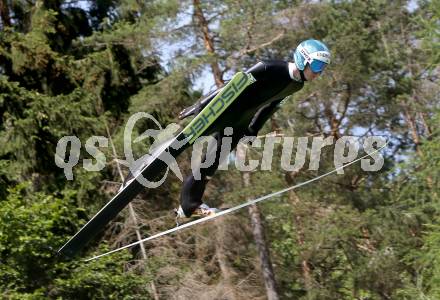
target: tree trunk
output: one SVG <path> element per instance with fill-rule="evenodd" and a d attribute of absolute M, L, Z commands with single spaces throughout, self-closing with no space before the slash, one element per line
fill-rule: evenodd
<path fill-rule="evenodd" d="M 0 15 L 2 22 L 3 27 L 10 27 L 11 25 L 10 15 L 7 0 L 0 0 Z"/>
<path fill-rule="evenodd" d="M 260 264 L 266 289 L 267 299 L 270 300 L 278 300 L 279 298 L 276 288 L 276 284 L 275 277 L 270 257 L 269 249 L 267 245 L 266 238 L 264 232 L 264 227 L 262 222 L 260 210 L 256 204 L 249 206 L 248 211 L 250 217 L 252 228 L 253 235 L 257 248 L 259 254 Z M 245 172 L 242 177 L 244 187 L 250 187 L 250 172 Z M 241 149 L 237 149 L 237 157 L 241 156 L 243 160 L 244 151 Z"/>
<path fill-rule="evenodd" d="M 214 77 L 215 82 L 217 87 L 223 86 L 224 82 L 222 76 L 222 72 L 218 63 L 214 46 L 213 39 L 209 31 L 208 22 L 205 17 L 202 10 L 200 0 L 193 0 L 194 10 L 194 15 L 198 21 L 198 25 L 199 25 L 202 32 L 205 47 L 208 54 L 212 56 L 213 61 L 210 64 Z"/>

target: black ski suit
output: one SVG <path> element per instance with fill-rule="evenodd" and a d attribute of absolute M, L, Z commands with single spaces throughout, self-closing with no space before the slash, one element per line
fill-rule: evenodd
<path fill-rule="evenodd" d="M 201 162 L 211 155 L 215 155 L 214 163 L 209 167 L 200 169 L 201 176 L 200 180 L 196 180 L 192 174 L 186 177 L 184 181 L 180 200 L 183 211 L 188 217 L 202 202 L 202 198 L 206 185 L 210 178 L 216 171 L 220 163 L 219 159 L 222 139 L 224 135 L 224 129 L 227 127 L 233 127 L 232 144 L 231 149 L 235 149 L 240 139 L 245 136 L 255 136 L 264 124 L 277 109 L 283 99 L 298 91 L 303 87 L 304 83 L 293 78 L 291 63 L 283 61 L 270 60 L 259 62 L 255 65 L 245 72 L 252 74 L 256 81 L 245 89 L 210 127 L 209 131 L 205 134 L 212 135 L 217 141 L 217 146 L 208 148 Z M 180 119 L 200 112 L 206 104 L 216 96 L 221 89 L 219 89 L 180 113 Z"/>

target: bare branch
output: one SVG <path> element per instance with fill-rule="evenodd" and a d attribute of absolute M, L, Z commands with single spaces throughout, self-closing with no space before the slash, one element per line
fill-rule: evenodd
<path fill-rule="evenodd" d="M 249 49 L 244 49 L 239 52 L 240 55 L 248 54 L 256 51 L 262 48 L 264 48 L 274 43 L 284 37 L 285 33 L 285 30 L 282 31 L 282 32 L 269 41 L 254 47 Z"/>

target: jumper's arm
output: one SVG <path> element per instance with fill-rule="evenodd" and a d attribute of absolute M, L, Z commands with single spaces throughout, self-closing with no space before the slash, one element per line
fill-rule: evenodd
<path fill-rule="evenodd" d="M 249 133 L 252 135 L 256 135 L 257 133 L 271 116 L 274 112 L 278 110 L 282 101 L 283 100 L 276 100 L 266 105 L 259 109 L 253 118 L 249 126 L 248 127 Z"/>
<path fill-rule="evenodd" d="M 191 106 L 186 108 L 180 112 L 178 117 L 180 120 L 192 115 L 197 115 L 215 96 L 221 91 L 223 87 L 221 87 L 206 96 Z M 263 62 L 259 62 L 253 66 L 244 73 L 251 73 L 257 80 L 262 77 L 266 69 L 266 67 L 264 63 Z M 227 82 L 225 82 L 226 86 Z"/>

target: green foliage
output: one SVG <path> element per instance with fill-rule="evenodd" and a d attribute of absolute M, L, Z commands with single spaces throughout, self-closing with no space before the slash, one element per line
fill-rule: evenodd
<path fill-rule="evenodd" d="M 130 270 L 130 266 L 124 267 L 122 262 L 130 259 L 131 255 L 126 253 L 122 253 L 117 255 L 88 263 L 81 262 L 72 264 L 64 264 L 62 263 L 58 265 L 59 269 L 70 275 L 68 276 L 61 276 L 54 281 L 54 286 L 49 295 L 54 298 L 59 297 L 67 299 L 137 299 L 141 298 L 150 299 L 148 296 L 148 281 L 152 279 L 134 269 Z M 109 251 L 107 247 L 98 247 L 99 252 Z"/>
<path fill-rule="evenodd" d="M 33 171 L 41 173 L 52 172 L 58 169 L 54 164 L 53 159 L 55 152 L 54 146 L 61 137 L 74 134 L 81 138 L 87 138 L 93 128 L 99 133 L 100 126 L 93 111 L 93 98 L 81 89 L 76 89 L 67 95 L 49 96 L 20 87 L 18 83 L 8 81 L 3 75 L 0 79 L 0 104 L 4 111 L 2 118 L 3 129 L 0 133 L 0 139 L 5 146 L 0 150 L 1 157 L 15 158 L 8 163 L 9 173 L 13 180 L 15 174 L 25 174 Z"/>
<path fill-rule="evenodd" d="M 57 248 L 64 242 L 66 234 L 72 232 L 77 228 L 78 212 L 70 194 L 63 197 L 56 197 L 42 193 L 33 193 L 28 183 L 23 183 L 10 190 L 8 197 L 1 202 L 0 214 L 3 221 L 0 225 L 0 250 L 2 263 L 1 274 L 1 290 L 6 291 L 23 292 L 36 290 L 48 283 L 53 275 L 56 274 L 54 255 Z"/>
<path fill-rule="evenodd" d="M 75 192 L 66 190 L 64 196 L 56 197 L 42 193 L 33 193 L 29 183 L 23 183 L 10 190 L 7 199 L 1 201 L 0 216 L 2 220 L 0 227 L 0 253 L 2 264 L 0 268 L 0 288 L 4 297 L 15 299 L 41 299 L 49 297 L 54 298 L 60 297 L 66 299 L 137 299 L 146 294 L 146 283 L 150 279 L 134 271 L 125 271 L 121 263 L 131 256 L 125 253 L 89 263 L 85 263 L 81 261 L 63 262 L 56 257 L 56 251 L 65 241 L 65 237 L 74 233 L 82 222 L 79 217 L 82 213 L 81 209 L 76 208 L 75 201 Z M 101 247 L 96 251 L 105 251 L 109 248 Z"/>
<path fill-rule="evenodd" d="M 147 272 L 142 272 L 135 266 L 120 264 L 132 256 L 126 253 L 91 263 L 63 261 L 55 255 L 59 247 L 85 223 L 91 213 L 103 205 L 103 193 L 114 193 L 114 188 L 100 189 L 101 174 L 86 172 L 80 165 L 74 167 L 74 183 L 66 182 L 63 171 L 54 165 L 54 156 L 57 143 L 62 136 L 76 135 L 83 144 L 92 135 L 105 136 L 123 121 L 120 117 L 128 110 L 130 99 L 144 86 L 156 81 L 160 68 L 154 55 L 146 56 L 151 43 L 146 32 L 157 23 L 153 20 L 140 19 L 138 14 L 130 16 L 138 20 L 127 19 L 125 2 L 117 13 L 110 16 L 118 3 L 111 1 L 98 1 L 91 6 L 88 13 L 85 8 L 71 6 L 70 1 L 36 1 L 27 7 L 11 6 L 15 19 L 12 26 L 0 31 L 0 140 L 3 146 L 0 151 L 0 195 L 1 199 L 0 250 L 2 264 L 0 268 L 0 292 L 3 298 L 14 299 L 44 299 L 51 298 L 74 299 L 147 299 L 149 294 L 148 283 L 151 279 Z M 110 167 L 105 170 L 108 176 L 114 176 L 114 161 L 110 162 L 112 155 L 110 149 L 101 149 L 105 154 Z M 93 33 L 87 21 L 87 16 L 92 16 Z M 88 154 L 82 151 L 80 159 L 89 158 Z M 106 251 L 103 246 L 95 251 Z M 169 6 L 167 13 L 171 15 L 172 11 Z M 111 26 L 101 27 L 102 22 Z M 20 14 L 27 10 L 30 15 Z"/>
<path fill-rule="evenodd" d="M 426 9 L 424 15 L 417 16 L 416 20 L 421 26 L 418 36 L 421 38 L 424 49 L 429 57 L 430 68 L 435 68 L 440 62 L 440 27 L 438 21 L 440 17 L 440 1 L 436 0 L 432 0 L 430 1 L 421 1 L 421 5 L 423 5 Z"/>

